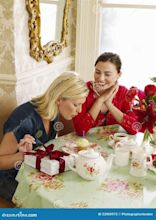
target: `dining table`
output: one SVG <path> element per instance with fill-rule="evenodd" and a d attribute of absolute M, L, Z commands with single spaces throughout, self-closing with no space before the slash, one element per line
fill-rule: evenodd
<path fill-rule="evenodd" d="M 18 185 L 12 200 L 16 207 L 23 208 L 156 208 L 156 172 L 152 170 L 148 170 L 146 176 L 142 177 L 138 177 L 130 175 L 130 166 L 131 160 L 129 160 L 129 164 L 126 166 L 118 166 L 113 162 L 112 166 L 106 177 L 95 180 L 88 180 L 84 179 L 75 172 L 71 170 L 63 172 L 54 176 L 51 176 L 36 169 L 24 163 L 23 162 L 16 177 Z M 112 125 L 108 126 L 91 128 L 84 138 L 93 143 L 100 148 L 100 152 L 106 162 L 109 154 L 114 154 L 114 149 L 109 144 L 110 140 L 109 136 L 116 133 L 125 132 L 120 125 Z M 66 144 L 70 142 L 74 142 L 80 137 L 74 132 L 73 132 L 66 135 L 58 137 L 46 143 L 47 147 L 50 144 L 54 144 L 54 148 L 61 151 Z M 129 140 L 135 140 L 137 135 L 128 135 Z"/>

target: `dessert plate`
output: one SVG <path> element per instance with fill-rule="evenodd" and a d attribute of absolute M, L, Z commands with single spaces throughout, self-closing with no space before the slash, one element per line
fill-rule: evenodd
<path fill-rule="evenodd" d="M 78 152 L 78 148 L 77 147 L 71 148 L 70 148 L 66 146 L 62 146 L 61 149 L 64 153 L 73 154 L 77 154 Z"/>
<path fill-rule="evenodd" d="M 80 147 L 75 144 L 71 143 L 66 143 L 65 145 L 61 147 L 61 150 L 66 153 L 71 154 L 79 154 L 77 153 L 81 150 L 86 150 L 90 148 L 91 148 L 100 153 L 102 157 L 107 158 L 108 156 L 107 152 L 103 150 L 101 146 L 95 143 L 90 143 L 89 146 L 84 148 L 85 147 Z"/>
<path fill-rule="evenodd" d="M 91 148 L 93 148 L 95 150 L 100 151 L 101 148 L 102 147 L 95 143 L 89 143 L 89 145 L 84 147 L 82 146 L 83 147 L 76 145 L 78 144 L 73 143 L 69 143 L 71 142 L 67 143 L 63 146 L 61 148 L 63 152 L 71 154 L 73 153 L 77 153 L 81 150 L 85 150 Z"/>

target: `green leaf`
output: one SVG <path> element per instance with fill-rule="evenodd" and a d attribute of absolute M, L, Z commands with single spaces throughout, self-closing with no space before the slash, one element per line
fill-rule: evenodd
<path fill-rule="evenodd" d="M 151 77 L 153 78 L 149 78 L 154 82 L 156 82 L 156 77 Z"/>
<path fill-rule="evenodd" d="M 144 132 L 143 142 L 144 141 L 145 141 L 149 140 L 150 132 L 146 129 Z"/>
<path fill-rule="evenodd" d="M 156 104 L 156 94 L 154 95 L 153 96 L 152 98 Z"/>

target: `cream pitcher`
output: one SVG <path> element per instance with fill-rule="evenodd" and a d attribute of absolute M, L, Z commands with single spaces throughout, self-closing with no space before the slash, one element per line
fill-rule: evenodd
<path fill-rule="evenodd" d="M 138 149 L 133 151 L 132 153 L 132 157 L 130 169 L 130 174 L 137 177 L 142 177 L 147 175 L 147 171 L 148 167 L 150 167 L 152 163 L 152 159 L 151 155 L 147 155 L 144 149 L 145 148 L 140 148 Z"/>
<path fill-rule="evenodd" d="M 106 177 L 112 165 L 112 161 L 114 156 L 112 153 L 108 158 L 106 162 L 103 157 L 97 152 L 92 149 L 88 149 L 90 150 L 83 150 L 78 152 L 78 155 L 71 155 L 71 157 L 75 157 L 76 161 L 75 168 L 71 165 L 70 160 L 68 161 L 68 165 L 70 169 L 78 174 L 83 178 L 87 180 L 95 180 L 100 178 L 101 177 Z"/>

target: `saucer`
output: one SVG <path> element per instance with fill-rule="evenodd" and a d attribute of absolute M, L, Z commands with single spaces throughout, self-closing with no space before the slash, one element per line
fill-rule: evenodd
<path fill-rule="evenodd" d="M 127 149 L 128 147 L 130 151 L 136 148 L 137 144 L 136 142 L 130 139 L 129 139 L 126 141 L 121 142 L 119 141 L 109 140 L 108 142 L 108 146 L 114 149 L 115 145 L 115 144 L 120 143 L 125 145 L 126 147 L 127 145 Z"/>

